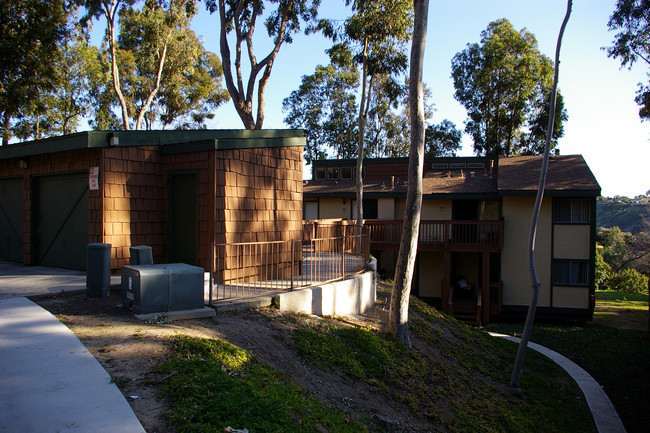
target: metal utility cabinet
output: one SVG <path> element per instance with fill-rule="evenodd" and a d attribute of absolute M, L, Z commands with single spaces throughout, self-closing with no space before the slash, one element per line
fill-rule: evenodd
<path fill-rule="evenodd" d="M 181 263 L 125 266 L 121 269 L 122 286 L 122 301 L 124 306 L 128 308 L 136 314 L 142 314 L 199 309 L 204 307 L 203 288 L 204 272 L 202 268 Z"/>

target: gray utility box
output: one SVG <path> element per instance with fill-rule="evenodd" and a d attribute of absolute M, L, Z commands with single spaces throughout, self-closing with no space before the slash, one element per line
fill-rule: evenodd
<path fill-rule="evenodd" d="M 121 268 L 122 298 L 123 305 L 135 313 L 140 314 L 187 310 L 203 308 L 203 282 L 204 272 L 202 268 L 180 263 L 170 264 L 142 265 L 125 266 Z"/>
<path fill-rule="evenodd" d="M 138 246 L 133 246 L 129 248 L 130 254 L 130 258 L 129 265 L 149 265 L 153 264 L 152 250 L 151 246 L 140 245 Z"/>
<path fill-rule="evenodd" d="M 110 294 L 110 257 L 111 244 L 95 243 L 87 244 L 87 259 L 86 296 L 90 299 L 106 299 Z"/>

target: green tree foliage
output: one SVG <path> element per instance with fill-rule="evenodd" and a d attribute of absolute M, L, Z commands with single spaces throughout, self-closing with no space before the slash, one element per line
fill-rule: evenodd
<path fill-rule="evenodd" d="M 647 37 L 650 33 L 650 3 L 646 0 L 618 0 L 615 9 L 608 22 L 608 30 L 617 32 L 611 46 L 605 48 L 609 57 L 617 58 L 621 63 L 621 67 L 627 67 L 631 69 L 635 62 L 640 60 L 650 66 L 650 41 Z M 639 115 L 642 120 L 650 120 L 650 82 L 645 84 L 639 83 L 635 101 L 640 106 Z"/>
<path fill-rule="evenodd" d="M 206 7 L 211 13 L 218 12 L 220 25 L 220 51 L 224 67 L 224 75 L 227 88 L 236 110 L 246 129 L 261 129 L 264 121 L 264 92 L 273 68 L 274 62 L 283 43 L 291 43 L 294 34 L 300 31 L 301 23 L 312 23 L 316 18 L 320 0 L 206 0 Z M 254 50 L 254 34 L 257 22 L 265 12 L 266 5 L 271 10 L 264 22 L 268 36 L 273 40 L 271 49 L 259 62 Z M 249 70 L 248 80 L 244 80 L 244 74 L 242 68 L 242 51 L 248 54 Z M 231 47 L 228 38 L 234 33 L 233 47 L 235 52 L 234 61 L 231 55 Z M 253 108 L 257 83 L 257 108 Z"/>
<path fill-rule="evenodd" d="M 313 75 L 303 76 L 300 87 L 283 100 L 283 109 L 287 114 L 284 120 L 290 127 L 306 129 L 305 159 L 307 163 L 329 157 L 352 158 L 357 154 L 358 138 L 358 106 L 357 93 L 360 78 L 358 68 L 350 59 L 351 53 L 346 49 L 347 60 L 343 62 L 334 55 L 332 63 L 326 66 L 318 65 Z M 371 93 L 371 100 L 366 127 L 364 157 L 402 157 L 408 155 L 410 123 L 408 117 L 406 84 L 394 89 L 393 84 L 382 76 L 372 81 L 375 87 Z M 427 144 L 432 150 L 442 145 L 441 141 L 451 138 L 427 133 Z M 428 101 L 430 94 L 425 88 L 425 115 L 428 120 L 434 111 Z M 444 143 L 455 150 L 460 146 L 460 131 L 456 131 L 457 139 L 455 145 Z M 443 124 L 445 128 L 453 127 L 453 123 L 445 120 Z M 441 155 L 445 152 L 436 150 L 436 155 Z M 338 55 L 345 55 L 339 51 Z"/>
<path fill-rule="evenodd" d="M 633 293 L 647 293 L 648 289 L 648 277 L 642 274 L 636 270 L 631 268 L 628 268 L 624 270 L 611 275 L 605 282 L 605 286 L 608 290 L 612 290 Z"/>
<path fill-rule="evenodd" d="M 489 156 L 509 156 L 521 154 L 539 154 L 543 150 L 549 109 L 548 103 L 552 85 L 554 67 L 552 60 L 539 52 L 534 35 L 526 30 L 516 31 L 505 18 L 490 23 L 482 33 L 480 43 L 468 44 L 464 50 L 456 54 L 452 60 L 452 74 L 455 90 L 454 96 L 469 111 L 465 131 L 473 137 L 475 154 Z M 558 95 L 555 119 L 555 127 L 551 143 L 553 148 L 563 133 L 562 123 L 567 119 L 562 97 Z"/>
<path fill-rule="evenodd" d="M 33 101 L 39 99 L 42 92 L 50 91 L 56 87 L 56 70 L 50 66 L 58 63 L 61 55 L 60 44 L 66 34 L 68 18 L 64 0 L 41 1 L 37 0 L 13 0 L 0 2 L 0 123 L 2 127 L 2 143 L 6 145 L 11 137 L 12 120 L 37 109 L 36 104 L 29 105 Z"/>
<path fill-rule="evenodd" d="M 612 273 L 612 270 L 610 265 L 606 263 L 603 257 L 603 249 L 602 245 L 597 244 L 596 252 L 595 271 L 595 283 L 596 289 L 603 290 L 606 288 L 605 284 L 608 279 Z"/>
<path fill-rule="evenodd" d="M 623 264 L 627 261 L 629 256 L 628 245 L 631 241 L 631 235 L 628 233 L 622 232 L 619 227 L 614 227 L 610 228 L 601 228 L 598 230 L 597 239 L 599 244 L 603 246 L 602 254 L 604 261 L 610 265 L 615 271 L 621 268 Z"/>
<path fill-rule="evenodd" d="M 425 133 L 425 157 L 434 157 L 455 156 L 461 145 L 462 131 L 458 130 L 453 122 L 445 119 L 440 123 L 428 126 Z"/>
<path fill-rule="evenodd" d="M 42 91 L 38 97 L 29 101 L 13 128 L 16 136 L 21 139 L 37 139 L 53 135 L 68 134 L 76 131 L 84 117 L 91 114 L 93 110 L 93 89 L 106 78 L 106 74 L 101 74 L 101 57 L 99 49 L 88 45 L 86 39 L 77 32 L 72 29 L 61 45 L 61 55 L 58 62 L 52 65 L 56 84 L 54 88 Z"/>
<path fill-rule="evenodd" d="M 118 40 L 118 56 L 121 60 L 123 91 L 130 111 L 138 113 L 137 129 L 150 129 L 157 120 L 163 127 L 194 128 L 203 126 L 205 120 L 214 117 L 212 112 L 227 99 L 227 93 L 219 86 L 222 73 L 221 64 L 216 55 L 205 50 L 196 34 L 189 27 L 194 11 L 192 2 L 170 2 L 165 9 L 152 2 L 147 2 L 141 11 L 130 7 L 122 9 L 120 16 L 121 29 Z"/>
<path fill-rule="evenodd" d="M 112 126 L 115 120 L 112 109 L 119 107 L 121 114 L 121 128 L 149 129 L 158 124 L 163 127 L 189 128 L 204 127 L 204 121 L 212 117 L 212 111 L 227 99 L 225 91 L 221 89 L 219 81 L 222 74 L 221 65 L 215 55 L 206 51 L 198 37 L 190 30 L 190 23 L 197 11 L 197 0 L 145 0 L 141 8 L 135 7 L 135 0 L 96 0 L 88 2 L 83 24 L 93 19 L 103 17 L 107 25 L 105 40 L 106 54 L 105 58 L 109 60 L 112 89 L 107 86 L 97 88 L 95 99 L 97 107 L 94 124 L 98 126 Z"/>
<path fill-rule="evenodd" d="M 393 101 L 394 108 L 404 91 L 399 78 L 405 73 L 408 64 L 405 45 L 409 41 L 412 29 L 413 15 L 413 3 L 409 0 L 346 0 L 346 5 L 352 6 L 352 14 L 340 28 L 332 20 L 320 20 L 316 28 L 332 39 L 335 44 L 330 51 L 331 58 L 350 59 L 359 69 L 360 81 L 358 115 L 358 134 L 356 175 L 357 183 L 357 227 L 361 231 L 363 216 L 363 183 L 362 179 L 363 159 L 367 134 L 366 128 L 371 107 L 381 108 L 380 104 L 373 103 L 375 89 L 381 89 L 387 96 L 387 101 Z M 387 106 L 382 113 L 388 113 Z"/>
<path fill-rule="evenodd" d="M 312 75 L 304 76 L 298 89 L 293 91 L 289 96 L 283 100 L 283 110 L 288 113 L 283 122 L 294 128 L 304 128 L 306 135 L 306 144 L 304 152 L 304 158 L 307 163 L 332 156 L 343 158 L 352 158 L 356 154 L 357 136 L 357 125 L 356 120 L 357 104 L 354 92 L 358 85 L 359 77 L 357 69 L 337 65 L 333 63 L 327 66 L 318 65 Z"/>

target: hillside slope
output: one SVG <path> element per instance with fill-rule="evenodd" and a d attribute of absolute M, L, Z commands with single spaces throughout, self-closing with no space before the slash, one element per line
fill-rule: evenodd
<path fill-rule="evenodd" d="M 599 198 L 597 202 L 597 226 L 602 227 L 609 228 L 617 226 L 624 232 L 637 233 L 643 229 L 645 223 L 650 224 L 650 199 L 637 200 L 629 199 L 616 200 L 609 198 Z"/>

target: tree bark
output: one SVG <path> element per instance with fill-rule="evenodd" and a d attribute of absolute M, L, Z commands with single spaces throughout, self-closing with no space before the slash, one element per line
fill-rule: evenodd
<path fill-rule="evenodd" d="M 220 51 L 222 59 L 223 71 L 226 87 L 233 102 L 237 113 L 246 129 L 261 129 L 264 121 L 264 91 L 272 70 L 273 64 L 283 42 L 289 10 L 293 5 L 293 1 L 286 2 L 281 12 L 282 20 L 271 52 L 258 64 L 253 49 L 253 34 L 256 22 L 251 22 L 249 31 L 243 36 L 238 25 L 238 21 L 245 3 L 239 2 L 237 9 L 233 11 L 232 25 L 236 35 L 235 45 L 236 49 L 235 61 L 233 65 L 230 49 L 227 38 L 227 24 L 225 14 L 225 1 L 219 0 L 220 30 Z M 244 89 L 241 65 L 241 45 L 246 42 L 251 69 L 246 88 Z M 258 83 L 256 117 L 253 116 L 253 100 L 255 81 L 257 76 L 263 69 L 264 71 Z M 234 65 L 237 79 L 236 85 L 231 69 Z M 257 12 L 253 10 L 252 17 L 254 21 L 257 17 Z"/>
<path fill-rule="evenodd" d="M 113 87 L 121 106 L 123 125 L 125 130 L 130 130 L 127 104 L 121 89 L 116 53 L 115 32 L 115 17 L 117 13 L 117 8 L 119 4 L 119 0 L 113 0 L 110 5 L 104 4 L 105 8 L 104 13 L 107 19 L 107 28 L 109 40 L 109 47 L 111 54 L 111 70 L 113 82 Z"/>
<path fill-rule="evenodd" d="M 556 47 L 554 80 L 550 100 L 549 119 L 546 134 L 545 146 L 536 199 L 531 219 L 531 226 L 529 236 L 529 268 L 531 283 L 533 291 L 529 307 L 512 374 L 510 384 L 516 387 L 519 387 L 521 373 L 525 353 L 532 329 L 539 295 L 540 283 L 536 270 L 534 249 L 535 245 L 536 232 L 541 204 L 543 199 L 550 149 L 550 143 L 553 133 L 556 105 L 557 88 L 559 72 L 559 57 L 562 39 L 567 24 L 572 10 L 572 0 L 568 0 L 566 13 L 560 29 Z"/>
<path fill-rule="evenodd" d="M 359 108 L 358 125 L 358 145 L 356 167 L 356 185 L 357 183 L 356 198 L 357 219 L 356 223 L 357 229 L 357 235 L 361 235 L 363 226 L 363 181 L 362 177 L 365 135 L 366 110 L 365 106 L 370 98 L 367 95 L 367 82 L 368 70 L 367 66 L 368 50 L 368 39 L 365 37 L 362 56 L 362 85 L 361 100 Z"/>
<path fill-rule="evenodd" d="M 159 59 L 157 71 L 156 79 L 154 87 L 149 94 L 147 99 L 145 103 L 141 108 L 137 118 L 136 126 L 135 130 L 140 130 L 142 126 L 142 122 L 146 113 L 157 93 L 160 87 L 161 80 L 168 46 L 168 42 L 171 35 L 172 31 L 170 30 L 165 41 L 161 55 Z"/>
<path fill-rule="evenodd" d="M 389 330 L 397 340 L 411 348 L 408 326 L 408 317 L 409 299 L 417 249 L 422 200 L 422 180 L 424 156 L 425 125 L 423 84 L 422 83 L 424 53 L 428 20 L 428 0 L 414 0 L 414 25 L 410 63 L 409 100 L 409 111 L 411 123 L 411 131 L 408 176 L 408 187 L 402 231 L 402 235 L 395 273 L 394 283 L 392 288 L 389 318 Z"/>

